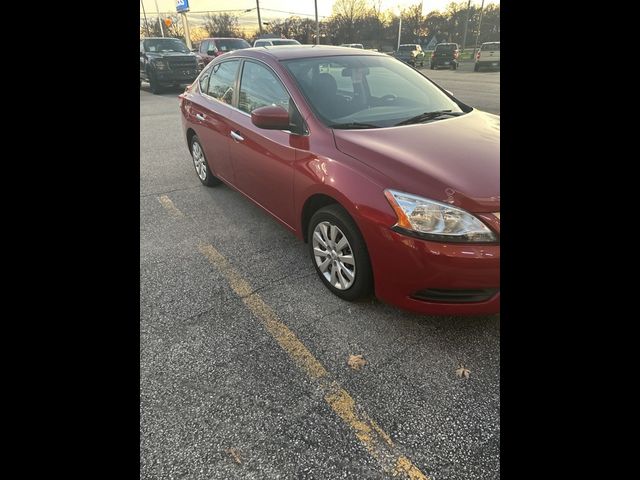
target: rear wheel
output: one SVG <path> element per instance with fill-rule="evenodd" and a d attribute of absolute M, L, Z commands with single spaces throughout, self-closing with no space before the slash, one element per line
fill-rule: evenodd
<path fill-rule="evenodd" d="M 212 173 L 209 167 L 201 144 L 198 137 L 194 135 L 191 140 L 190 149 L 195 169 L 198 176 L 202 184 L 209 187 L 221 184 L 222 182 L 216 177 Z"/>
<path fill-rule="evenodd" d="M 343 299 L 351 301 L 370 297 L 373 291 L 373 276 L 367 248 L 363 238 L 357 226 L 346 210 L 339 205 L 331 204 L 318 210 L 311 218 L 308 229 L 308 235 L 309 249 L 312 261 L 318 275 L 327 288 L 333 293 Z"/>

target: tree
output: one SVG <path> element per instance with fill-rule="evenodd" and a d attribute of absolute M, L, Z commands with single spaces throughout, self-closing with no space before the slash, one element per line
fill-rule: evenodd
<path fill-rule="evenodd" d="M 209 15 L 208 13 L 205 18 L 204 27 L 207 31 L 209 36 L 214 37 L 241 37 L 242 35 L 239 28 L 238 17 L 225 13 Z"/>

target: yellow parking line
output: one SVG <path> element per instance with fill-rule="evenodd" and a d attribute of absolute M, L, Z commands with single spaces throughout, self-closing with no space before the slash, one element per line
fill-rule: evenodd
<path fill-rule="evenodd" d="M 158 199 L 162 206 L 167 210 L 169 214 L 175 217 L 183 217 L 184 215 L 173 203 L 171 199 L 166 195 L 161 195 Z"/>
<path fill-rule="evenodd" d="M 252 293 L 251 285 L 241 277 L 223 256 L 211 244 L 199 244 L 199 250 L 225 277 L 234 291 L 261 322 L 282 348 L 317 384 L 323 392 L 325 401 L 336 414 L 355 431 L 355 435 L 363 444 L 369 453 L 380 463 L 384 470 L 396 477 L 400 475 L 411 480 L 429 480 L 406 456 L 399 453 L 391 439 L 356 403 L 349 393 L 334 380 L 330 379 L 327 371 L 288 327 L 278 319 L 276 314 L 261 298 L 258 293 Z"/>
<path fill-rule="evenodd" d="M 199 250 L 223 275 L 233 290 L 254 315 L 258 318 L 268 332 L 303 371 L 314 380 L 323 393 L 324 399 L 331 409 L 354 431 L 356 436 L 368 451 L 379 463 L 383 469 L 394 477 L 400 476 L 412 480 L 430 480 L 406 456 L 400 453 L 389 436 L 364 411 L 341 385 L 333 379 L 324 367 L 286 325 L 278 317 L 271 307 L 263 301 L 259 294 L 254 293 L 251 286 L 211 244 L 199 243 Z M 182 213 L 165 194 L 158 198 L 169 214 L 175 217 L 185 217 Z"/>

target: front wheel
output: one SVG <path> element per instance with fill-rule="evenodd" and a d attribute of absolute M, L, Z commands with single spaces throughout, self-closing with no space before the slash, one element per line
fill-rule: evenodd
<path fill-rule="evenodd" d="M 154 72 L 149 73 L 149 82 L 150 88 L 153 94 L 155 95 L 159 94 L 163 91 L 158 83 L 158 82 Z"/>
<path fill-rule="evenodd" d="M 194 135 L 191 140 L 190 149 L 192 156 L 195 169 L 198 176 L 202 184 L 209 187 L 221 184 L 222 182 L 216 177 L 212 173 L 209 167 L 201 144 L 198 137 Z"/>
<path fill-rule="evenodd" d="M 308 240 L 311 258 L 318 275 L 327 288 L 333 293 L 344 300 L 352 301 L 369 297 L 373 291 L 373 276 L 367 248 L 363 238 L 357 226 L 346 210 L 337 204 L 333 204 L 319 209 L 311 218 L 308 230 Z"/>

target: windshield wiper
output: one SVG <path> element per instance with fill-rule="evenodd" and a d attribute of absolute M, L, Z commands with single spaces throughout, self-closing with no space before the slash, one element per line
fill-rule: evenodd
<path fill-rule="evenodd" d="M 363 129 L 376 128 L 380 128 L 380 126 L 366 123 L 356 122 L 347 122 L 349 123 L 344 123 L 330 124 L 329 127 L 339 129 Z"/>
<path fill-rule="evenodd" d="M 464 114 L 464 112 L 453 112 L 450 110 L 441 110 L 437 111 L 425 112 L 398 123 L 394 126 L 399 126 L 420 123 L 436 119 L 440 117 L 447 116 L 459 116 Z"/>

